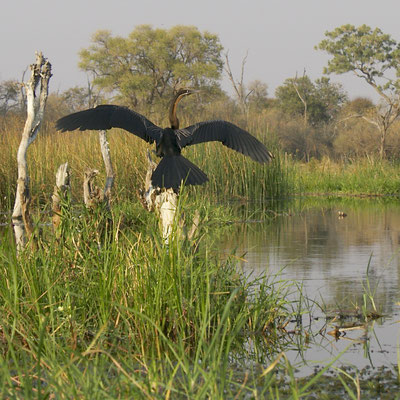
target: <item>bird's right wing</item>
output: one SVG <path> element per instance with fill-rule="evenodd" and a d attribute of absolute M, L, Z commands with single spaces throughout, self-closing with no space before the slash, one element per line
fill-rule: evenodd
<path fill-rule="evenodd" d="M 200 122 L 185 128 L 176 130 L 176 135 L 181 148 L 187 146 L 210 141 L 219 141 L 224 145 L 251 158 L 256 161 L 263 163 L 271 160 L 273 156 L 262 143 L 248 132 L 229 122 L 221 120 L 208 121 Z"/>
<path fill-rule="evenodd" d="M 77 129 L 82 130 L 107 130 L 113 128 L 121 128 L 134 134 L 146 141 L 151 143 L 160 139 L 162 130 L 142 115 L 133 111 L 128 108 L 114 105 L 100 105 L 94 108 L 81 111 L 63 117 L 56 122 L 56 129 L 62 131 L 71 131 Z"/>

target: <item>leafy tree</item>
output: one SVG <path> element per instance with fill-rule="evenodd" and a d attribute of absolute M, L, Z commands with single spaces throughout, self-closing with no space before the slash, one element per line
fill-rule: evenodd
<path fill-rule="evenodd" d="M 389 129 L 400 114 L 400 44 L 393 40 L 390 35 L 383 33 L 379 28 L 371 29 L 368 25 L 363 25 L 357 28 L 352 25 L 343 25 L 330 32 L 325 33 L 326 39 L 322 40 L 316 48 L 327 52 L 332 56 L 323 72 L 327 73 L 343 74 L 351 71 L 358 77 L 362 79 L 376 91 L 380 97 L 380 101 L 373 110 L 369 110 L 367 114 L 354 114 L 355 117 L 361 117 L 377 128 L 380 134 L 379 154 L 382 159 L 385 155 L 385 147 Z"/>
<path fill-rule="evenodd" d="M 336 133 L 333 145 L 335 153 L 341 157 L 362 157 L 376 154 L 379 146 L 379 140 L 376 135 L 375 129 L 363 119 L 356 119 L 352 117 L 355 115 L 362 115 L 367 113 L 376 106 L 370 99 L 363 97 L 358 97 L 345 104 L 337 118 L 335 129 Z"/>
<path fill-rule="evenodd" d="M 342 104 L 348 99 L 340 84 L 332 84 L 328 78 L 317 79 L 314 84 L 306 74 L 300 78 L 292 78 L 286 79 L 284 83 L 276 89 L 275 94 L 277 101 L 277 106 L 289 115 L 302 115 L 305 126 L 310 122 L 313 126 L 319 123 L 326 123 L 332 120 L 339 111 Z"/>
<path fill-rule="evenodd" d="M 93 90 L 92 86 L 89 83 L 87 88 L 84 87 L 76 86 L 69 89 L 62 93 L 62 96 L 65 102 L 70 108 L 71 112 L 87 108 L 91 108 L 98 104 L 102 101 L 102 95 L 97 91 Z"/>
<path fill-rule="evenodd" d="M 0 115 L 6 115 L 8 111 L 17 110 L 21 111 L 21 107 L 23 109 L 24 100 L 21 88 L 21 83 L 15 80 L 8 80 L 0 83 Z"/>
<path fill-rule="evenodd" d="M 254 80 L 248 84 L 249 96 L 248 97 L 249 107 L 259 111 L 268 107 L 269 103 L 268 94 L 268 88 L 267 84 L 259 80 Z"/>
<path fill-rule="evenodd" d="M 182 86 L 188 86 L 208 91 L 219 90 L 219 85 L 223 64 L 221 56 L 222 46 L 217 36 L 206 32 L 202 33 L 194 26 L 176 26 L 169 29 L 154 29 L 148 25 L 142 25 L 133 30 L 127 38 L 112 35 L 107 31 L 99 31 L 94 34 L 91 47 L 80 52 L 80 68 L 95 75 L 93 83 L 97 88 L 102 89 L 112 95 L 120 102 L 136 108 L 140 107 L 150 109 L 156 104 L 163 103 L 164 99 L 169 99 L 173 91 Z"/>

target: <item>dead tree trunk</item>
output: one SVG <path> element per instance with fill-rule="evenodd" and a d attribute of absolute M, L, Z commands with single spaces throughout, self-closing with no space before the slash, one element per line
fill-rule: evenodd
<path fill-rule="evenodd" d="M 144 207 L 150 212 L 154 211 L 158 214 L 160 222 L 160 227 L 165 245 L 168 244 L 175 225 L 178 231 L 177 234 L 181 235 L 182 238 L 192 241 L 198 229 L 200 219 L 200 215 L 197 210 L 195 214 L 189 231 L 185 226 L 185 219 L 183 216 L 179 216 L 179 221 L 176 221 L 176 213 L 178 205 L 179 194 L 171 188 L 167 189 L 163 188 L 153 187 L 151 183 L 151 177 L 157 165 L 152 159 L 148 150 L 147 152 L 148 168 L 145 181 L 145 189 L 139 191 L 140 198 Z"/>
<path fill-rule="evenodd" d="M 298 84 L 297 72 L 295 78 L 291 80 L 293 87 L 295 90 L 297 95 L 302 103 L 304 107 L 304 114 L 303 118 L 304 123 L 304 127 L 307 127 L 308 123 L 308 105 L 305 96 L 303 96 L 300 92 Z M 305 71 L 304 69 L 303 77 L 303 79 L 306 75 Z"/>
<path fill-rule="evenodd" d="M 160 193 L 156 196 L 155 201 L 155 210 L 159 213 L 160 223 L 162 234 L 163 240 L 167 245 L 173 230 L 178 201 L 178 194 L 171 188 L 168 189 L 162 189 Z"/>
<path fill-rule="evenodd" d="M 230 65 L 229 60 L 228 53 L 225 54 L 226 65 L 225 70 L 231 83 L 236 95 L 239 105 L 246 120 L 246 124 L 248 121 L 248 117 L 249 109 L 248 98 L 253 91 L 247 91 L 244 82 L 244 73 L 246 61 L 247 61 L 248 54 L 247 52 L 245 56 L 242 61 L 241 70 L 240 80 L 236 81 L 234 78 Z"/>
<path fill-rule="evenodd" d="M 14 227 L 17 249 L 19 253 L 26 245 L 27 239 L 31 238 L 33 231 L 33 227 L 30 219 L 29 210 L 30 197 L 29 190 L 29 176 L 26 156 L 28 147 L 35 139 L 38 133 L 43 117 L 48 94 L 48 87 L 51 74 L 51 64 L 43 57 L 42 53 L 36 53 L 36 63 L 30 66 L 31 72 L 31 76 L 30 81 L 24 84 L 27 102 L 27 117 L 17 155 L 18 171 L 18 176 L 15 203 L 12 216 L 12 222 Z M 39 86 L 39 95 L 38 98 L 36 92 Z"/>
<path fill-rule="evenodd" d="M 86 206 L 90 208 L 97 204 L 104 203 L 109 209 L 111 198 L 111 192 L 114 181 L 114 173 L 112 165 L 109 147 L 105 130 L 101 130 L 99 133 L 99 141 L 106 173 L 106 179 L 103 192 L 95 185 L 94 180 L 97 175 L 98 175 L 99 171 L 94 169 L 86 169 L 84 176 L 84 182 L 83 186 L 84 192 L 84 201 Z"/>
<path fill-rule="evenodd" d="M 84 202 L 87 208 L 92 208 L 98 204 L 103 202 L 104 195 L 96 185 L 95 186 L 94 179 L 98 175 L 99 171 L 94 169 L 89 168 L 85 171 L 84 175 L 83 190 Z"/>
<path fill-rule="evenodd" d="M 152 174 L 158 165 L 152 160 L 149 149 L 147 151 L 147 155 L 148 167 L 145 179 L 145 185 L 144 190 L 140 189 L 139 192 L 139 196 L 144 208 L 151 212 L 155 210 L 155 202 L 156 196 L 160 193 L 160 189 L 152 186 L 151 179 Z"/>
<path fill-rule="evenodd" d="M 150 212 L 154 211 L 159 215 L 162 234 L 165 243 L 168 244 L 170 236 L 173 230 L 178 199 L 178 194 L 172 189 L 162 189 L 157 187 L 153 187 L 151 181 L 151 177 L 157 165 L 152 159 L 149 151 L 147 151 L 148 168 L 146 173 L 145 186 L 144 190 L 139 191 L 140 198 L 144 207 Z"/>
<path fill-rule="evenodd" d="M 106 132 L 107 131 L 103 130 L 99 132 L 99 138 L 100 146 L 105 167 L 106 175 L 106 179 L 104 191 L 104 200 L 108 208 L 110 206 L 111 196 L 111 191 L 113 186 L 114 180 L 114 172 L 111 160 L 109 145 L 107 138 Z"/>
<path fill-rule="evenodd" d="M 70 175 L 68 165 L 68 161 L 64 164 L 60 165 L 56 174 L 56 183 L 52 197 L 52 209 L 53 213 L 52 220 L 54 231 L 58 236 L 58 229 L 60 225 L 61 221 L 62 213 L 62 209 L 61 204 L 63 199 L 65 199 L 67 193 L 70 189 Z"/>

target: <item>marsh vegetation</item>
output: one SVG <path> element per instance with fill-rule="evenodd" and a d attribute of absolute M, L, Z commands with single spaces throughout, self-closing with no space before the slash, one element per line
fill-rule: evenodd
<path fill-rule="evenodd" d="M 283 398 L 361 398 L 397 398 L 399 391 L 399 356 L 391 357 L 390 365 L 382 364 L 380 369 L 336 364 L 350 349 L 342 347 L 345 335 L 371 361 L 371 341 L 379 327 L 398 315 L 396 289 L 388 294 L 377 289 L 380 283 L 395 282 L 399 266 L 390 267 L 391 279 L 381 273 L 370 253 L 378 239 L 364 237 L 367 230 L 362 222 L 355 233 L 346 222 L 363 220 L 359 197 L 374 197 L 374 206 L 384 210 L 383 230 L 392 247 L 383 249 L 396 260 L 398 248 L 397 213 L 386 213 L 390 197 L 397 208 L 399 189 L 399 167 L 398 104 L 389 101 L 398 81 L 382 86 L 372 78 L 369 82 L 387 102 L 383 107 L 363 98 L 349 101 L 342 88 L 323 77 L 313 82 L 306 76 L 287 79 L 276 93 L 276 99 L 267 98 L 267 85 L 257 81 L 247 86 L 241 80 L 235 87 L 238 99 L 230 99 L 219 86 L 223 65 L 220 44 L 217 35 L 202 34 L 194 27 L 175 27 L 168 31 L 144 26 L 137 28 L 128 39 L 116 38 L 103 30 L 94 36 L 92 46 L 81 53 L 81 68 L 95 76 L 87 88 L 73 88 L 63 93 L 50 94 L 39 139 L 30 146 L 28 157 L 35 239 L 18 256 L 10 225 L 10 211 L 15 200 L 16 154 L 24 121 L 24 102 L 18 100 L 18 85 L 11 81 L 0 85 L 0 205 L 3 225 L 0 244 L 0 397 L 5 398 L 164 398 L 168 399 Z M 178 222 L 167 245 L 162 239 L 156 215 L 145 210 L 138 199 L 147 172 L 146 143 L 116 128 L 108 135 L 116 178 L 110 206 L 84 207 L 82 203 L 82 180 L 87 167 L 99 169 L 98 186 L 105 180 L 97 132 L 68 132 L 61 134 L 54 130 L 54 121 L 65 114 L 106 100 L 111 91 L 117 104 L 131 105 L 161 126 L 168 125 L 159 111 L 165 108 L 165 100 L 181 82 L 203 88 L 203 96 L 185 104 L 180 123 L 185 126 L 206 119 L 224 119 L 237 124 L 255 135 L 275 156 L 269 165 L 260 165 L 215 143 L 198 145 L 184 153 L 210 177 L 207 185 L 185 188 L 180 194 L 177 217 L 189 225 L 198 211 L 201 220 L 193 240 L 184 239 Z M 352 47 L 343 39 L 354 34 L 386 44 L 387 59 L 392 61 L 393 40 L 367 27 L 346 26 L 331 33 L 319 47 L 336 57 L 337 45 L 351 55 Z M 328 255 L 344 251 L 337 243 L 346 239 L 349 247 L 361 245 L 370 258 L 355 270 L 363 282 L 346 279 L 347 260 L 312 259 L 315 248 Z M 71 171 L 71 190 L 61 203 L 61 222 L 55 235 L 51 223 L 51 200 L 57 167 L 68 160 Z M 333 279 L 334 297 L 326 291 L 317 298 L 308 292 L 306 278 L 296 279 L 296 266 L 307 274 L 313 265 Z M 132 76 L 132 69 L 110 64 L 108 50 L 127 51 L 130 60 L 137 63 L 136 49 L 146 45 L 142 75 Z M 327 343 L 335 349 L 310 372 L 310 349 L 327 348 Z M 261 242 L 275 243 L 256 261 L 251 250 Z M 328 72 L 339 73 L 359 68 L 349 63 L 342 65 L 331 64 Z M 383 125 L 375 124 L 387 107 L 390 111 Z M 179 57 L 172 51 L 178 37 L 182 45 Z M 192 53 L 193 47 L 206 43 L 208 51 Z M 338 205 L 328 196 L 350 196 Z M 324 195 L 324 201 L 302 197 L 306 194 Z M 372 211 L 365 219 L 383 222 Z M 396 66 L 383 62 L 383 72 Z M 398 351 L 398 345 L 391 344 L 389 352 Z M 276 257 L 267 267 L 267 257 Z M 152 78 L 169 76 L 169 81 Z M 242 247 L 249 237 L 251 246 Z M 279 257 L 286 248 L 286 258 Z M 242 268 L 246 260 L 251 266 Z"/>

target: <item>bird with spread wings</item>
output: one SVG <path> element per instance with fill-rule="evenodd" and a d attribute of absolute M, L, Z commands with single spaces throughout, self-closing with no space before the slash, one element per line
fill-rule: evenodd
<path fill-rule="evenodd" d="M 113 128 L 121 128 L 139 137 L 149 143 L 156 142 L 156 154 L 161 160 L 152 175 L 151 180 L 154 187 L 178 189 L 182 183 L 186 185 L 199 185 L 204 183 L 208 180 L 207 175 L 187 159 L 181 155 L 181 151 L 184 147 L 204 142 L 216 141 L 261 163 L 269 162 L 273 156 L 262 143 L 248 132 L 229 122 L 222 120 L 216 120 L 200 122 L 184 128 L 179 128 L 179 121 L 176 115 L 177 103 L 184 97 L 195 92 L 190 89 L 180 89 L 175 95 L 171 103 L 169 117 L 171 127 L 165 128 L 158 127 L 142 115 L 126 107 L 114 105 L 100 105 L 94 108 L 81 111 L 66 116 L 56 121 L 56 128 L 61 131 L 83 130 L 107 130 Z"/>

